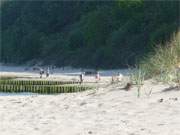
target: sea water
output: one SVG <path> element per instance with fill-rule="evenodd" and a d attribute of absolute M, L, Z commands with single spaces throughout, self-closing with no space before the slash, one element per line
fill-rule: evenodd
<path fill-rule="evenodd" d="M 0 96 L 30 96 L 39 95 L 36 93 L 24 92 L 16 93 L 12 93 L 0 92 Z"/>

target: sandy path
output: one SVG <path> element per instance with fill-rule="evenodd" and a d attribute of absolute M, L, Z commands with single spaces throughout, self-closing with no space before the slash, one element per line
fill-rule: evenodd
<path fill-rule="evenodd" d="M 76 135 L 86 135 L 90 134 L 97 135 L 180 135 L 180 91 L 160 92 L 168 86 L 160 85 L 153 85 L 153 92 L 151 96 L 147 97 L 143 91 L 140 98 L 137 98 L 137 94 L 135 88 L 131 91 L 124 91 L 119 89 L 120 85 L 113 85 L 105 88 L 101 88 L 97 91 L 89 91 L 78 93 L 53 95 L 21 96 L 0 96 L 0 131 L 1 135 Z M 152 86 L 148 83 L 144 88 L 150 87 Z M 163 102 L 157 101 L 163 97 Z M 179 98 L 178 100 L 174 100 L 174 98 Z"/>

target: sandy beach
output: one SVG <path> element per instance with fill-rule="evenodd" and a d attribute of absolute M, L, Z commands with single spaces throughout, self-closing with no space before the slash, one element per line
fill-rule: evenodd
<path fill-rule="evenodd" d="M 95 89 L 94 89 L 79 93 L 68 93 L 53 95 L 21 94 L 17 95 L 11 94 L 0 94 L 0 134 L 3 135 L 91 135 L 89 134 L 96 135 L 180 135 L 180 91 L 178 88 L 174 89 L 168 89 L 170 86 L 166 84 L 157 83 L 151 80 L 145 82 L 145 83 L 141 90 L 140 98 L 137 98 L 137 88 L 133 87 L 129 92 L 122 89 L 125 85 L 124 82 L 116 84 L 110 84 L 111 77 L 116 71 L 105 71 L 101 81 Z M 34 78 L 38 79 L 39 77 L 38 73 L 23 71 L 22 68 L 1 68 L 1 75 L 12 75 Z M 52 75 L 47 79 L 57 79 L 55 80 L 64 79 L 78 79 L 78 77 L 71 74 L 75 72 L 60 73 L 60 71 Z M 91 77 L 86 77 L 87 82 L 93 82 L 95 78 Z M 128 73 L 124 74 L 122 70 L 122 74 L 127 75 Z M 79 73 L 78 69 L 75 73 Z M 68 75 L 67 73 L 72 73 Z"/>
<path fill-rule="evenodd" d="M 180 20 L 180 0 L 0 0 L 0 112 L 0 135 L 180 135 Z"/>

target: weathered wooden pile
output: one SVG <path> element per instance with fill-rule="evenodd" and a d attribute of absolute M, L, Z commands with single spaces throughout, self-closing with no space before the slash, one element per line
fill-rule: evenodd
<path fill-rule="evenodd" d="M 91 89 L 92 87 L 85 85 L 79 84 L 79 82 L 69 81 L 51 81 L 33 80 L 0 80 L 0 92 L 28 92 L 44 94 L 49 94 L 64 93 L 68 93 L 84 91 L 88 89 Z"/>

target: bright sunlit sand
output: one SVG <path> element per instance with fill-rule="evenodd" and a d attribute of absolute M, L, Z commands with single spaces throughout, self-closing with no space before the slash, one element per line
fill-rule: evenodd
<path fill-rule="evenodd" d="M 153 81 L 146 81 L 141 91 L 140 98 L 137 98 L 137 88 L 133 87 L 130 91 L 125 91 L 123 88 L 125 84 L 125 80 L 116 84 L 110 84 L 111 80 L 111 76 L 104 76 L 99 83 L 95 83 L 97 87 L 94 89 L 83 92 L 75 93 L 65 93 L 53 95 L 44 95 L 28 93 L 12 94 L 14 93 L 8 94 L 0 93 L 0 131 L 1 135 L 54 135 L 58 134 L 65 135 L 87 135 L 91 134 L 96 135 L 168 135 L 179 135 L 180 133 L 179 127 L 180 127 L 180 89 L 165 90 L 170 87 L 170 86 L 157 83 Z M 14 75 L 28 79 L 33 78 L 39 79 L 39 74 L 31 71 L 27 72 L 23 71 L 23 67 L 16 68 L 14 67 L 9 67 L 8 71 L 1 70 L 1 75 Z M 78 76 L 72 75 L 66 75 L 56 72 L 52 76 L 51 74 L 49 80 L 57 80 L 66 79 L 64 80 L 78 79 Z M 85 77 L 85 81 L 94 82 L 94 77 Z"/>

